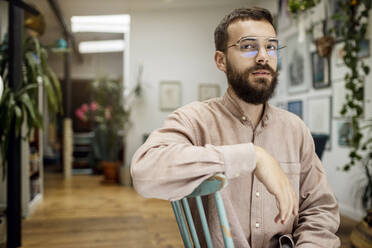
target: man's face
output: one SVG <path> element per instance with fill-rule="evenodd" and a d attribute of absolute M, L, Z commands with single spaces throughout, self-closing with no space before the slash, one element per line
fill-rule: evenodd
<path fill-rule="evenodd" d="M 276 37 L 275 30 L 269 22 L 264 21 L 245 20 L 247 21 L 239 21 L 228 26 L 228 46 L 235 44 L 243 37 L 257 37 L 256 42 L 257 44 L 256 51 L 249 53 L 241 50 L 239 45 L 228 47 L 225 53 L 226 65 L 225 71 L 230 85 L 238 97 L 249 103 L 256 104 L 262 104 L 269 100 L 273 93 L 277 84 L 277 74 L 276 70 L 277 66 L 277 61 L 276 50 L 274 56 L 269 49 L 270 45 L 267 41 L 267 38 L 272 38 Z"/>

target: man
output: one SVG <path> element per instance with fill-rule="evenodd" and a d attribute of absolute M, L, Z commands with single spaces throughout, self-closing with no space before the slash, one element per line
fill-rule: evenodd
<path fill-rule="evenodd" d="M 235 246 L 242 247 L 340 247 L 339 239 L 335 236 L 339 223 L 338 207 L 334 196 L 328 184 L 320 161 L 315 153 L 313 140 L 307 127 L 298 117 L 286 111 L 271 106 L 267 102 L 274 92 L 277 81 L 277 64 L 279 45 L 270 12 L 261 8 L 235 9 L 223 19 L 215 31 L 215 61 L 218 68 L 226 73 L 229 88 L 223 97 L 201 102 L 194 102 L 177 110 L 167 117 L 163 127 L 153 132 L 145 143 L 133 157 L 131 170 L 136 190 L 145 197 L 153 197 L 170 200 L 179 199 L 189 194 L 203 181 L 216 173 L 225 173 L 229 181 L 228 186 L 221 190 Z M 207 199 L 207 213 L 215 247 L 223 247 L 223 242 L 218 230 L 218 222 L 212 199 Z"/>

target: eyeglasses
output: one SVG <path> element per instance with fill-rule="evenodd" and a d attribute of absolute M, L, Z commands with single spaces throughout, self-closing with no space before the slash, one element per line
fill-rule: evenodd
<path fill-rule="evenodd" d="M 260 47 L 259 42 L 260 44 L 258 37 L 247 37 L 247 36 L 240 39 L 234 44 L 228 46 L 227 48 L 234 47 L 232 46 L 237 46 L 242 53 L 243 57 L 251 58 L 257 56 Z M 285 46 L 280 46 L 280 42 L 277 38 L 267 37 L 263 39 L 262 38 L 266 53 L 272 58 L 277 58 L 278 56 L 278 51 L 283 48 L 285 48 Z"/>

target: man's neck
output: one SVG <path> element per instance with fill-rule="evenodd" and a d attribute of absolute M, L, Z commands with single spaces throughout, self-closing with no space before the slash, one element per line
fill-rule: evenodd
<path fill-rule="evenodd" d="M 229 86 L 228 91 L 230 95 L 236 102 L 243 111 L 246 116 L 248 117 L 252 124 L 254 128 L 256 128 L 262 117 L 264 108 L 264 105 L 262 104 L 255 105 L 255 104 L 248 103 L 244 101 L 239 98 L 231 87 L 230 88 Z"/>

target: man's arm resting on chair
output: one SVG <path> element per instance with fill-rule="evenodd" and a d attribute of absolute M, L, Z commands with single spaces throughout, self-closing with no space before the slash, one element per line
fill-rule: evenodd
<path fill-rule="evenodd" d="M 265 150 L 250 143 L 220 146 L 208 145 L 202 146 L 198 146 L 197 136 L 200 136 L 197 129 L 193 128 L 191 121 L 181 112 L 176 111 L 167 118 L 162 128 L 152 133 L 144 145 L 140 147 L 133 157 L 131 169 L 135 188 L 139 193 L 145 197 L 151 197 L 169 200 L 178 200 L 191 193 L 201 182 L 215 174 L 220 172 L 225 173 L 228 179 L 236 177 L 244 173 L 254 173 L 270 192 L 275 195 L 278 202 L 280 212 L 275 221 L 286 221 L 292 213 L 296 216 L 298 206 L 296 197 L 292 187 L 287 177 L 281 169 L 279 165 Z"/>

